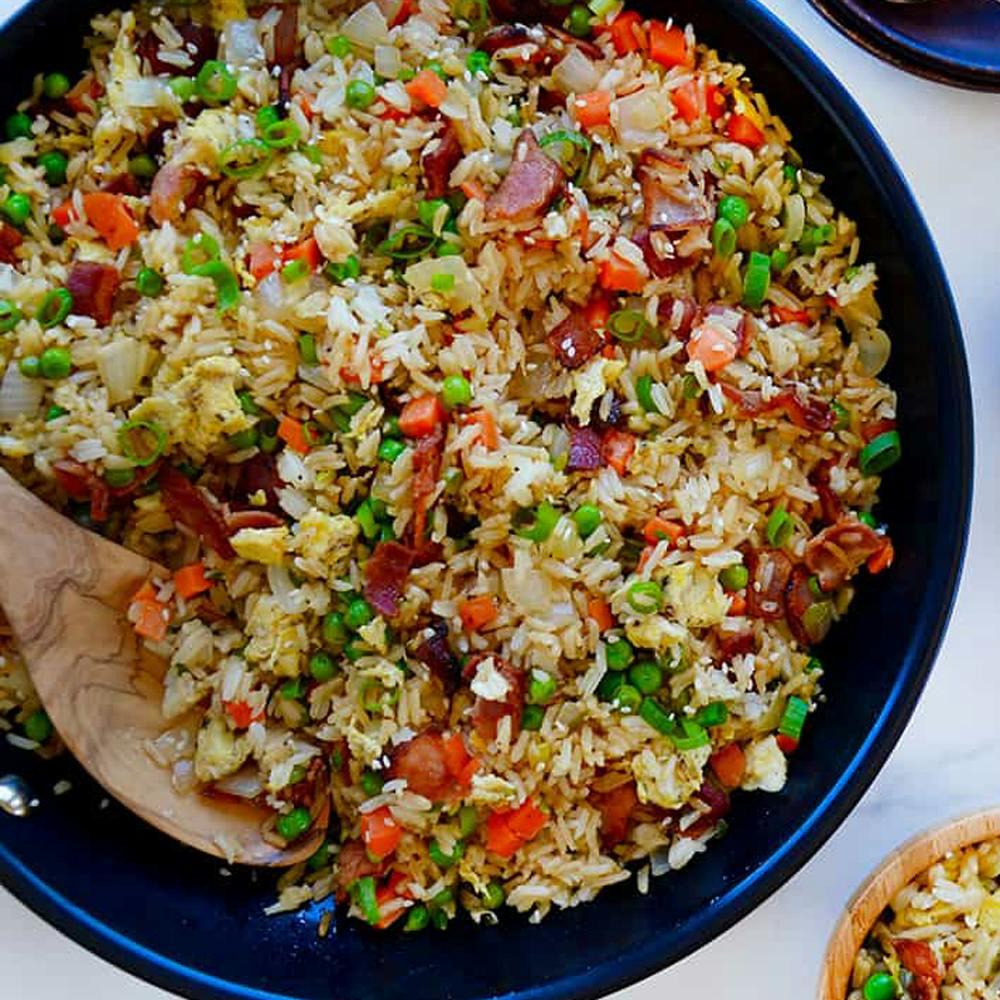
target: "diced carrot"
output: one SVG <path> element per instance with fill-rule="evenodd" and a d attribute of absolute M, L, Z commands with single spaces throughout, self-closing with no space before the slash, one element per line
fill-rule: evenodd
<path fill-rule="evenodd" d="M 165 604 L 155 601 L 135 601 L 133 605 L 138 612 L 134 625 L 135 632 L 140 636 L 155 641 L 162 641 L 166 636 L 169 617 L 169 610 Z"/>
<path fill-rule="evenodd" d="M 671 100 L 678 114 L 685 122 L 690 123 L 698 119 L 704 112 L 697 82 L 696 80 L 690 80 L 682 86 L 671 91 Z"/>
<path fill-rule="evenodd" d="M 479 427 L 478 440 L 489 450 L 496 450 L 500 444 L 499 434 L 495 419 L 489 411 L 479 410 L 465 415 L 462 419 L 463 425 L 467 426 L 475 424 Z"/>
<path fill-rule="evenodd" d="M 398 5 L 391 17 L 387 18 L 389 28 L 395 27 L 403 23 L 412 15 L 414 7 L 413 0 L 394 0 Z"/>
<path fill-rule="evenodd" d="M 601 356 L 610 360 L 615 357 L 616 349 L 614 345 L 607 342 L 601 350 Z"/>
<path fill-rule="evenodd" d="M 373 351 L 369 351 L 370 384 L 378 384 L 384 380 L 384 363 L 379 355 Z M 339 374 L 342 380 L 350 384 L 360 384 L 361 379 L 354 371 L 343 365 L 339 370 Z"/>
<path fill-rule="evenodd" d="M 140 230 L 121 196 L 105 192 L 96 192 L 82 196 L 84 206 L 89 222 L 104 240 L 110 250 L 117 251 L 133 244 L 138 238 Z"/>
<path fill-rule="evenodd" d="M 882 419 L 876 421 L 868 422 L 861 427 L 861 436 L 867 443 L 882 434 L 896 429 L 898 423 L 893 419 Z"/>
<path fill-rule="evenodd" d="M 709 760 L 710 766 L 715 775 L 724 788 L 731 789 L 738 788 L 742 782 L 745 769 L 745 755 L 739 743 L 731 743 L 714 753 Z"/>
<path fill-rule="evenodd" d="M 277 436 L 287 444 L 293 450 L 301 454 L 309 453 L 310 448 L 302 422 L 286 414 L 281 420 L 278 427 Z"/>
<path fill-rule="evenodd" d="M 380 915 L 384 914 L 373 926 L 377 929 L 381 930 L 389 927 L 405 914 L 408 908 L 404 903 L 399 902 L 400 897 L 390 885 L 385 885 L 378 888 L 376 892 L 376 902 Z"/>
<path fill-rule="evenodd" d="M 155 589 L 150 581 L 146 580 L 136 592 L 131 599 L 132 603 L 138 603 L 159 602 Z"/>
<path fill-rule="evenodd" d="M 421 101 L 430 107 L 437 108 L 443 103 L 447 95 L 447 87 L 444 81 L 431 69 L 424 69 L 405 85 L 408 95 L 414 100 Z"/>
<path fill-rule="evenodd" d="M 794 323 L 800 323 L 807 326 L 811 322 L 809 312 L 805 309 L 799 310 L 794 310 L 784 307 L 771 304 L 771 309 L 772 312 L 781 324 Z"/>
<path fill-rule="evenodd" d="M 482 595 L 462 601 L 459 605 L 459 613 L 465 631 L 477 631 L 495 620 L 498 613 L 495 601 L 492 595 Z"/>
<path fill-rule="evenodd" d="M 486 824 L 486 844 L 487 850 L 506 858 L 513 856 L 522 844 L 522 840 L 509 828 L 508 821 L 511 814 L 510 810 L 492 813 L 488 818 Z"/>
<path fill-rule="evenodd" d="M 237 728 L 245 729 L 254 721 L 262 717 L 263 713 L 261 710 L 255 713 L 249 703 L 244 700 L 228 701 L 223 702 L 225 710 L 232 719 Z"/>
<path fill-rule="evenodd" d="M 548 821 L 548 817 L 531 799 L 527 799 L 524 803 L 509 815 L 507 823 L 508 829 L 516 836 L 524 842 L 531 840 L 544 828 Z"/>
<path fill-rule="evenodd" d="M 213 583 L 207 578 L 204 563 L 197 562 L 177 569 L 174 574 L 175 590 L 180 597 L 186 600 L 210 589 Z"/>
<path fill-rule="evenodd" d="M 636 440 L 634 435 L 627 432 L 611 429 L 606 432 L 602 440 L 601 451 L 602 457 L 606 463 L 622 476 L 626 474 L 628 463 L 636 447 Z"/>
<path fill-rule="evenodd" d="M 734 114 L 730 117 L 726 130 L 727 137 L 756 151 L 764 142 L 764 134 L 747 116 Z"/>
<path fill-rule="evenodd" d="M 274 271 L 281 259 L 280 255 L 270 243 L 257 243 L 250 246 L 248 256 L 248 269 L 255 280 L 261 281 Z"/>
<path fill-rule="evenodd" d="M 792 753 L 797 749 L 799 744 L 797 740 L 790 736 L 779 733 L 776 738 L 777 745 L 782 752 L 787 755 Z"/>
<path fill-rule="evenodd" d="M 738 345 L 736 338 L 727 330 L 711 323 L 704 323 L 695 329 L 687 344 L 687 352 L 690 359 L 700 361 L 705 371 L 712 372 L 723 368 L 737 357 Z"/>
<path fill-rule="evenodd" d="M 464 182 L 459 186 L 461 190 L 469 200 L 477 200 L 485 202 L 489 196 L 485 188 L 478 180 L 471 179 Z"/>
<path fill-rule="evenodd" d="M 634 11 L 626 11 L 619 14 L 612 23 L 610 29 L 612 39 L 616 52 L 620 56 L 637 51 L 645 46 L 645 32 L 642 26 L 642 17 Z"/>
<path fill-rule="evenodd" d="M 361 836 L 368 850 L 373 857 L 381 859 L 394 852 L 402 837 L 402 829 L 391 813 L 388 806 L 383 806 L 370 812 L 363 814 L 361 820 Z"/>
<path fill-rule="evenodd" d="M 460 776 L 470 757 L 461 734 L 455 733 L 442 741 L 442 748 L 445 765 L 449 773 L 454 777 Z"/>
<path fill-rule="evenodd" d="M 473 777 L 480 767 L 480 763 L 478 759 L 474 758 L 470 758 L 456 778 L 457 782 L 461 788 L 466 789 L 471 787 Z"/>
<path fill-rule="evenodd" d="M 634 293 L 638 293 L 642 291 L 645 285 L 645 277 L 641 269 L 631 262 L 624 259 L 613 252 L 610 257 L 602 262 L 599 274 L 599 282 L 601 287 L 613 291 L 622 291 Z"/>
<path fill-rule="evenodd" d="M 655 545 L 665 538 L 669 539 L 674 545 L 684 533 L 684 526 L 676 522 L 667 520 L 658 516 L 654 516 L 644 525 L 643 532 L 644 539 L 651 545 Z"/>
<path fill-rule="evenodd" d="M 313 103 L 314 95 L 303 93 L 299 93 L 295 99 L 299 105 L 303 113 L 307 119 L 312 119 L 315 115 L 315 109 Z"/>
<path fill-rule="evenodd" d="M 608 602 L 601 598 L 596 597 L 588 600 L 587 605 L 588 617 L 596 623 L 599 631 L 602 633 L 611 629 L 615 623 Z"/>
<path fill-rule="evenodd" d="M 726 99 L 725 94 L 720 87 L 714 84 L 707 84 L 705 88 L 706 102 L 707 111 L 710 118 L 713 122 L 719 119 L 726 112 Z"/>
<path fill-rule="evenodd" d="M 73 204 L 71 199 L 68 199 L 52 210 L 51 218 L 54 223 L 63 229 L 73 221 L 77 221 L 78 217 L 73 210 Z"/>
<path fill-rule="evenodd" d="M 612 95 L 609 91 L 596 90 L 579 94 L 572 102 L 574 115 L 578 124 L 583 128 L 593 128 L 609 124 Z"/>
<path fill-rule="evenodd" d="M 298 244 L 286 250 L 283 255 L 283 259 L 286 263 L 295 260 L 303 260 L 309 268 L 310 272 L 315 272 L 324 260 L 315 237 L 311 236 Z"/>
<path fill-rule="evenodd" d="M 894 548 L 890 540 L 886 538 L 885 543 L 880 551 L 872 555 L 867 562 L 867 567 L 870 573 L 877 574 L 889 568 L 892 564 L 894 560 Z"/>
<path fill-rule="evenodd" d="M 655 547 L 651 545 L 646 545 L 641 552 L 638 561 L 638 568 L 640 571 L 644 569 L 655 549 Z"/>
<path fill-rule="evenodd" d="M 745 595 L 740 592 L 736 592 L 730 595 L 730 602 L 728 614 L 733 617 L 741 617 L 746 614 L 747 608 L 747 601 Z"/>
<path fill-rule="evenodd" d="M 446 411 L 439 398 L 434 395 L 428 394 L 411 400 L 404 406 L 400 414 L 399 423 L 401 432 L 408 437 L 423 437 L 433 432 L 436 427 L 447 419 Z"/>
<path fill-rule="evenodd" d="M 103 94 L 103 87 L 96 78 L 88 74 L 82 77 L 78 83 L 66 94 L 65 99 L 67 103 L 78 114 L 89 109 L 84 98 L 88 97 L 95 101 Z"/>
<path fill-rule="evenodd" d="M 584 314 L 587 321 L 595 331 L 605 331 L 612 312 L 612 305 L 608 296 L 601 294 L 595 294 L 584 308 Z"/>
<path fill-rule="evenodd" d="M 678 27 L 667 28 L 662 22 L 654 20 L 650 22 L 648 35 L 650 59 L 667 68 L 684 65 L 691 65 L 691 55 L 684 30 Z"/>

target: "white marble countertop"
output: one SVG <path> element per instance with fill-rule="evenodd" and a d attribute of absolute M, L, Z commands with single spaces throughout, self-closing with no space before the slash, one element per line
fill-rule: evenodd
<path fill-rule="evenodd" d="M 617 995 L 619 1000 L 647 1000 L 666 995 L 789 999 L 812 995 L 819 962 L 837 912 L 853 888 L 888 850 L 922 827 L 963 810 L 1000 802 L 1000 788 L 995 784 L 1000 746 L 1000 667 L 993 661 L 1000 558 L 1000 520 L 990 521 L 989 510 L 1000 511 L 1000 459 L 992 447 L 1000 429 L 1000 365 L 1000 256 L 995 229 L 1000 228 L 1000 200 L 995 163 L 1000 147 L 1000 96 L 963 92 L 907 76 L 859 50 L 834 31 L 802 0 L 763 0 L 823 57 L 869 114 L 908 177 L 941 251 L 961 313 L 972 375 L 977 435 L 975 500 L 972 532 L 959 598 L 939 660 L 909 728 L 879 778 L 855 812 L 813 860 L 777 894 L 728 933 L 683 962 Z M 95 1000 L 167 1000 L 168 994 L 117 970 L 66 939 L 0 889 L 0 956 L 5 996 L 52 1000 L 78 996 Z M 0 19 L 17 8 L 21 0 L 0 0 Z"/>

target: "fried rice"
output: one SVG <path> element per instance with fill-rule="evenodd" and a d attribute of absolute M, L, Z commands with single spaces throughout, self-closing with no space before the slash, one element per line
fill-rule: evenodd
<path fill-rule="evenodd" d="M 347 10 L 320 2 L 252 7 L 145 5 L 94 19 L 87 71 L 75 81 L 49 73 L 6 124 L 0 187 L 0 453 L 11 474 L 80 523 L 156 560 L 166 569 L 136 593 L 128 614 L 143 642 L 166 659 L 164 734 L 147 748 L 185 794 L 237 795 L 271 807 L 264 834 L 279 845 L 304 834 L 328 797 L 333 816 L 325 846 L 283 876 L 275 912 L 330 898 L 375 927 L 445 925 L 460 909 L 491 922 L 504 904 L 537 919 L 635 876 L 637 886 L 686 864 L 722 832 L 733 792 L 780 792 L 818 696 L 823 664 L 810 650 L 848 609 L 855 573 L 889 568 L 893 546 L 873 514 L 880 475 L 899 455 L 894 391 L 877 377 L 888 358 L 871 264 L 863 261 L 854 224 L 835 209 L 746 71 L 697 41 L 692 27 L 648 20 L 613 3 L 488 14 L 484 3 L 396 0 Z M 50 751 L 56 740 L 11 642 L 0 667 L 0 722 L 18 745 Z"/>

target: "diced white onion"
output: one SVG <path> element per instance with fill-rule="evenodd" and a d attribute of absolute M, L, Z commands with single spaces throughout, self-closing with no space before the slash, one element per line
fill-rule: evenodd
<path fill-rule="evenodd" d="M 803 234 L 805 221 L 805 203 L 801 194 L 796 193 L 788 196 L 785 201 L 785 229 L 784 238 L 785 242 L 797 243 Z"/>
<path fill-rule="evenodd" d="M 283 316 L 286 306 L 284 285 L 276 272 L 272 272 L 259 283 L 255 291 L 255 295 L 259 302 L 266 318 L 279 319 Z"/>
<path fill-rule="evenodd" d="M 670 111 L 667 98 L 664 94 L 648 86 L 636 92 L 618 99 L 617 103 L 619 132 L 651 132 L 657 129 L 668 119 Z"/>
<path fill-rule="evenodd" d="M 44 387 L 40 381 L 25 377 L 20 371 L 17 363 L 12 361 L 8 365 L 0 382 L 0 421 L 12 421 L 20 416 L 34 416 L 37 412 L 44 393 Z"/>
<path fill-rule="evenodd" d="M 227 21 L 223 33 L 223 44 L 224 60 L 229 64 L 237 66 L 251 66 L 263 64 L 265 60 L 265 52 L 258 35 L 257 22 L 252 19 Z"/>
<path fill-rule="evenodd" d="M 600 80 L 600 74 L 594 63 L 577 46 L 572 46 L 564 59 L 553 68 L 552 73 L 553 82 L 564 92 L 579 94 L 595 90 Z"/>
<path fill-rule="evenodd" d="M 471 307 L 480 297 L 478 287 L 468 266 L 461 257 L 449 256 L 425 260 L 411 265 L 405 271 L 405 281 L 420 294 L 431 292 L 442 295 L 448 302 L 451 308 L 459 311 Z M 449 275 L 455 280 L 449 289 L 444 291 L 434 292 L 434 278 L 440 275 Z"/>
<path fill-rule="evenodd" d="M 123 93 L 126 104 L 132 107 L 143 108 L 155 108 L 163 106 L 169 107 L 173 100 L 171 93 L 162 81 L 156 78 L 144 77 L 145 78 L 126 79 L 123 83 Z"/>
<path fill-rule="evenodd" d="M 860 367 L 865 375 L 873 377 L 878 375 L 888 362 L 891 351 L 891 342 L 889 336 L 881 329 L 876 327 L 864 329 L 858 332 L 855 339 L 858 346 L 858 354 Z"/>
<path fill-rule="evenodd" d="M 373 50 L 378 45 L 385 43 L 388 39 L 388 28 L 386 20 L 382 13 L 374 2 L 369 2 L 350 15 L 343 24 L 341 31 L 350 41 L 364 48 Z"/>
<path fill-rule="evenodd" d="M 214 786 L 218 791 L 244 799 L 253 799 L 264 790 L 263 780 L 257 768 L 245 768 L 216 782 Z"/>
<path fill-rule="evenodd" d="M 116 405 L 133 397 L 152 360 L 152 349 L 146 344 L 125 334 L 96 351 L 96 364 L 101 378 L 108 392 L 108 400 L 111 405 Z"/>
<path fill-rule="evenodd" d="M 402 68 L 402 60 L 400 51 L 395 46 L 379 45 L 374 48 L 374 65 L 376 73 L 388 79 L 395 79 L 398 75 Z"/>

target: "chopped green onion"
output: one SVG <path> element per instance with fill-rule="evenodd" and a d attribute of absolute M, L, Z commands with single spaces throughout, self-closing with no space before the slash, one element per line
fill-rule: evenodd
<path fill-rule="evenodd" d="M 822 589 L 818 575 L 810 575 L 807 584 L 811 594 L 818 599 L 822 599 L 825 597 L 825 593 Z"/>
<path fill-rule="evenodd" d="M 235 275 L 231 269 L 220 260 L 213 260 L 195 267 L 191 273 L 197 276 L 208 278 L 216 285 L 216 302 L 219 313 L 224 313 L 234 308 L 239 304 L 240 296 L 240 287 Z"/>
<path fill-rule="evenodd" d="M 466 62 L 467 69 L 474 76 L 481 74 L 489 76 L 491 69 L 491 56 L 487 52 L 477 49 L 469 53 Z"/>
<path fill-rule="evenodd" d="M 259 109 L 255 117 L 256 126 L 260 131 L 264 131 L 270 126 L 282 120 L 282 114 L 278 107 L 274 105 L 268 105 Z"/>
<path fill-rule="evenodd" d="M 711 739 L 704 727 L 694 720 L 683 717 L 680 721 L 680 732 L 675 731 L 670 734 L 670 738 L 678 750 L 682 752 L 693 750 L 710 744 Z"/>
<path fill-rule="evenodd" d="M 374 877 L 369 875 L 359 879 L 352 885 L 352 894 L 366 921 L 372 925 L 377 924 L 380 919 L 380 914 L 377 900 L 375 882 Z"/>
<path fill-rule="evenodd" d="M 635 343 L 642 339 L 650 330 L 650 326 L 638 310 L 627 309 L 613 312 L 610 316 L 607 325 L 608 331 L 619 341 L 625 343 Z"/>
<path fill-rule="evenodd" d="M 581 538 L 586 539 L 600 526 L 602 519 L 601 511 L 597 506 L 591 503 L 584 503 L 572 514 L 572 518 L 576 525 Z"/>
<path fill-rule="evenodd" d="M 19 307 L 12 301 L 8 299 L 0 299 L 0 333 L 7 333 L 14 329 L 23 317 L 23 313 Z"/>
<path fill-rule="evenodd" d="M 717 210 L 717 218 L 726 220 L 734 229 L 738 229 L 748 222 L 750 215 L 749 205 L 745 199 L 736 195 L 728 195 L 720 199 Z"/>
<path fill-rule="evenodd" d="M 310 272 L 308 263 L 299 257 L 290 261 L 283 266 L 281 270 L 282 279 L 289 284 L 295 283 L 308 277 Z"/>
<path fill-rule="evenodd" d="M 69 349 L 62 347 L 51 347 L 43 351 L 39 358 L 39 371 L 43 378 L 53 380 L 62 379 L 68 376 L 72 370 L 72 359 Z"/>
<path fill-rule="evenodd" d="M 61 151 L 53 150 L 44 153 L 39 156 L 37 162 L 44 172 L 46 181 L 50 186 L 59 186 L 65 183 L 68 163 L 67 157 Z"/>
<path fill-rule="evenodd" d="M 790 163 L 786 163 L 782 169 L 783 179 L 791 184 L 793 192 L 798 190 L 799 182 L 799 168 Z"/>
<path fill-rule="evenodd" d="M 879 522 L 869 511 L 862 511 L 857 514 L 858 519 L 864 524 L 874 529 L 879 528 Z"/>
<path fill-rule="evenodd" d="M 341 35 L 332 36 L 327 39 L 325 44 L 328 53 L 338 58 L 343 59 L 352 54 L 352 43 L 345 35 Z"/>
<path fill-rule="evenodd" d="M 432 290 L 440 293 L 446 293 L 450 291 L 454 288 L 456 280 L 454 274 L 445 272 L 433 274 L 431 281 L 431 286 Z"/>
<path fill-rule="evenodd" d="M 45 97 L 52 100 L 58 100 L 65 96 L 71 88 L 70 82 L 67 76 L 57 72 L 48 74 L 44 77 L 43 82 L 42 90 Z"/>
<path fill-rule="evenodd" d="M 226 439 L 229 446 L 233 451 L 243 451 L 257 446 L 259 438 L 259 431 L 258 426 L 254 425 L 231 435 Z"/>
<path fill-rule="evenodd" d="M 375 247 L 375 253 L 379 256 L 386 256 L 396 261 L 406 261 L 415 259 L 425 256 L 432 250 L 437 239 L 431 231 L 420 225 L 407 225 L 397 230 Z"/>
<path fill-rule="evenodd" d="M 799 250 L 805 254 L 813 254 L 820 246 L 830 243 L 835 237 L 835 227 L 831 222 L 823 225 L 807 227 L 798 243 Z"/>
<path fill-rule="evenodd" d="M 582 133 L 574 130 L 558 130 L 542 137 L 538 144 L 544 149 L 555 145 L 554 157 L 568 172 L 574 161 L 579 160 L 580 164 L 573 175 L 574 184 L 581 185 L 586 178 L 589 171 L 592 153 L 592 141 Z"/>
<path fill-rule="evenodd" d="M 629 588 L 627 594 L 628 603 L 635 611 L 645 614 L 656 612 L 660 610 L 663 600 L 663 592 L 661 586 L 654 581 L 635 581 Z"/>
<path fill-rule="evenodd" d="M 758 309 L 763 303 L 769 288 L 771 261 L 768 255 L 755 251 L 750 254 L 743 281 L 743 305 L 751 309 Z"/>
<path fill-rule="evenodd" d="M 208 60 L 204 64 L 195 78 L 194 83 L 195 91 L 206 104 L 217 105 L 231 101 L 237 92 L 237 81 L 224 62 L 217 60 Z"/>
<path fill-rule="evenodd" d="M 612 702 L 615 698 L 620 688 L 626 684 L 626 675 L 622 672 L 607 672 L 599 683 L 596 693 L 602 702 Z"/>
<path fill-rule="evenodd" d="M 479 823 L 479 813 L 476 807 L 472 805 L 464 805 L 458 810 L 459 832 L 460 836 L 464 839 L 472 835 L 478 827 Z"/>
<path fill-rule="evenodd" d="M 697 378 L 693 373 L 687 373 L 682 382 L 682 395 L 685 400 L 692 400 L 698 398 L 702 392 L 702 387 Z"/>
<path fill-rule="evenodd" d="M 262 412 L 254 401 L 250 391 L 243 390 L 236 394 L 239 401 L 241 409 L 245 414 L 252 416 L 257 416 Z"/>
<path fill-rule="evenodd" d="M 379 533 L 379 527 L 371 497 L 368 497 L 360 504 L 355 513 L 355 517 L 358 522 L 364 537 L 370 541 L 376 539 Z"/>
<path fill-rule="evenodd" d="M 322 153 L 318 146 L 310 144 L 299 144 L 298 151 L 303 155 L 314 165 L 322 165 L 323 159 Z"/>
<path fill-rule="evenodd" d="M 365 110 L 373 103 L 376 97 L 375 88 L 369 83 L 363 80 L 355 79 L 348 83 L 345 94 L 345 100 L 348 107 L 359 110 Z"/>
<path fill-rule="evenodd" d="M 522 711 L 521 724 L 521 729 L 529 731 L 539 731 L 544 721 L 545 710 L 543 706 L 527 704 Z"/>
<path fill-rule="evenodd" d="M 118 439 L 123 454 L 136 466 L 145 467 L 153 464 L 166 450 L 168 438 L 167 432 L 155 421 L 130 420 L 123 424 L 118 433 Z"/>
<path fill-rule="evenodd" d="M 737 232 L 728 220 L 721 218 L 714 222 L 711 232 L 711 243 L 717 255 L 722 259 L 726 259 L 732 256 L 736 249 L 737 241 Z"/>
<path fill-rule="evenodd" d="M 196 95 L 196 88 L 194 79 L 186 76 L 175 76 L 169 80 L 168 85 L 170 89 L 182 103 L 187 103 L 193 100 Z"/>
<path fill-rule="evenodd" d="M 436 199 L 422 200 L 417 207 L 417 212 L 420 223 L 428 229 L 433 231 L 436 218 L 439 212 L 442 208 L 446 208 L 445 217 L 446 222 L 450 213 L 450 209 L 445 199 L 441 198 Z"/>
<path fill-rule="evenodd" d="M 901 442 L 899 433 L 895 429 L 883 433 L 872 439 L 859 453 L 858 462 L 861 473 L 865 476 L 872 476 L 880 474 L 900 460 L 901 454 Z"/>
<path fill-rule="evenodd" d="M 635 713 L 640 711 L 643 698 L 639 691 L 629 683 L 622 683 L 618 688 L 611 702 L 622 711 L 628 713 Z"/>
<path fill-rule="evenodd" d="M 304 333 L 299 335 L 298 340 L 298 346 L 299 354 L 304 364 L 309 365 L 315 365 L 319 363 L 319 359 L 316 346 L 315 339 L 312 334 Z"/>
<path fill-rule="evenodd" d="M 794 529 L 794 523 L 784 506 L 780 505 L 773 510 L 768 519 L 765 530 L 768 543 L 773 547 L 783 547 L 788 541 Z"/>
<path fill-rule="evenodd" d="M 597 18 L 604 17 L 617 7 L 617 0 L 589 0 L 587 5 Z"/>
<path fill-rule="evenodd" d="M 135 478 L 135 472 L 134 468 L 124 468 L 122 469 L 109 469 L 104 472 L 104 478 L 106 483 L 113 489 L 122 488 L 131 484 Z"/>
<path fill-rule="evenodd" d="M 776 273 L 782 273 L 788 266 L 791 260 L 791 256 L 789 252 L 780 248 L 774 250 L 770 256 L 770 265 L 772 270 Z"/>
<path fill-rule="evenodd" d="M 514 515 L 513 522 L 517 536 L 536 542 L 544 542 L 549 538 L 554 530 L 560 516 L 558 511 L 549 501 L 543 501 L 534 511 L 528 510 L 521 510 Z"/>
<path fill-rule="evenodd" d="M 452 852 L 449 854 L 442 849 L 436 838 L 432 838 L 429 844 L 428 853 L 431 861 L 435 864 L 442 868 L 449 868 L 464 856 L 465 846 L 461 840 L 457 840 L 454 845 Z"/>
<path fill-rule="evenodd" d="M 653 378 L 649 375 L 641 375 L 636 382 L 636 396 L 638 401 L 645 412 L 650 413 L 661 413 L 652 396 Z"/>
<path fill-rule="evenodd" d="M 326 265 L 324 272 L 328 278 L 336 283 L 341 283 L 346 280 L 351 279 L 355 279 L 360 276 L 361 270 L 360 261 L 356 255 L 351 254 L 342 262 L 331 262 Z"/>
<path fill-rule="evenodd" d="M 464 376 L 457 374 L 446 377 L 442 384 L 441 397 L 442 402 L 446 409 L 453 409 L 460 406 L 466 406 L 472 401 L 472 389 L 470 384 Z"/>
<path fill-rule="evenodd" d="M 650 697 L 645 697 L 640 706 L 639 715 L 645 722 L 662 735 L 670 735 L 676 730 L 676 724 L 671 714 L 666 711 L 657 701 Z"/>
<path fill-rule="evenodd" d="M 382 460 L 393 464 L 399 456 L 406 450 L 406 444 L 400 440 L 392 438 L 383 438 L 378 449 L 378 457 Z"/>
<path fill-rule="evenodd" d="M 605 653 L 607 668 L 612 671 L 623 671 L 634 661 L 634 649 L 626 639 L 620 638 L 615 641 L 605 643 Z"/>
<path fill-rule="evenodd" d="M 442 80 L 446 82 L 448 81 L 448 76 L 439 60 L 427 60 L 421 68 L 430 70 Z"/>
<path fill-rule="evenodd" d="M 32 134 L 32 120 L 25 112 L 18 112 L 6 118 L 4 131 L 7 140 L 12 141 L 21 138 L 30 138 Z"/>
<path fill-rule="evenodd" d="M 837 401 L 835 400 L 830 403 L 831 410 L 834 412 L 835 419 L 833 430 L 842 430 L 850 428 L 851 418 L 850 411 Z"/>
<path fill-rule="evenodd" d="M 45 421 L 48 422 L 58 419 L 68 414 L 69 410 L 59 405 L 53 404 L 46 413 L 45 417 Z"/>
<path fill-rule="evenodd" d="M 302 678 L 298 677 L 287 681 L 281 685 L 280 694 L 283 699 L 291 701 L 301 699 L 305 692 L 305 687 Z"/>
<path fill-rule="evenodd" d="M 409 933 L 421 931 L 427 927 L 430 920 L 430 916 L 428 908 L 423 903 L 418 903 L 410 908 L 407 914 L 407 918 L 403 928 L 404 932 Z"/>
<path fill-rule="evenodd" d="M 716 701 L 705 706 L 698 711 L 695 716 L 695 721 L 703 727 L 711 727 L 721 725 L 728 721 L 729 715 L 728 709 L 724 702 Z"/>
<path fill-rule="evenodd" d="M 724 568 L 719 574 L 719 581 L 726 592 L 735 592 L 743 589 L 749 584 L 749 572 L 746 566 L 740 565 L 732 565 Z"/>
<path fill-rule="evenodd" d="M 823 670 L 822 662 L 816 657 L 810 657 L 805 666 L 804 670 L 808 673 Z"/>
<path fill-rule="evenodd" d="M 778 732 L 795 740 L 799 741 L 809 710 L 808 703 L 800 697 L 794 695 L 789 697 L 784 709 L 778 728 Z"/>
<path fill-rule="evenodd" d="M 301 131 L 296 123 L 289 118 L 271 123 L 264 129 L 262 135 L 263 141 L 270 149 L 282 149 L 294 146 L 301 140 Z"/>
<path fill-rule="evenodd" d="M 545 671 L 537 668 L 532 670 L 529 676 L 526 699 L 528 704 L 545 706 L 553 699 L 557 689 L 557 681 L 552 675 Z"/>
<path fill-rule="evenodd" d="M 68 317 L 73 307 L 73 297 L 67 288 L 58 288 L 49 291 L 45 296 L 35 316 L 36 319 L 45 330 L 61 323 Z"/>
<path fill-rule="evenodd" d="M 136 277 L 136 289 L 143 297 L 157 297 L 162 293 L 164 286 L 164 280 L 161 274 L 154 269 L 147 267 L 143 267 L 138 273 Z"/>
<path fill-rule="evenodd" d="M 654 661 L 644 661 L 634 664 L 629 668 L 628 675 L 629 683 L 643 695 L 652 695 L 662 687 L 664 679 L 662 669 Z"/>
<path fill-rule="evenodd" d="M 184 274 L 195 274 L 198 266 L 221 259 L 221 251 L 218 243 L 211 235 L 202 232 L 187 240 L 182 251 L 181 264 Z"/>
<path fill-rule="evenodd" d="M 224 175 L 237 180 L 250 179 L 261 176 L 267 169 L 273 158 L 272 149 L 262 140 L 255 138 L 244 138 L 227 145 L 220 153 L 218 161 L 219 169 Z"/>

